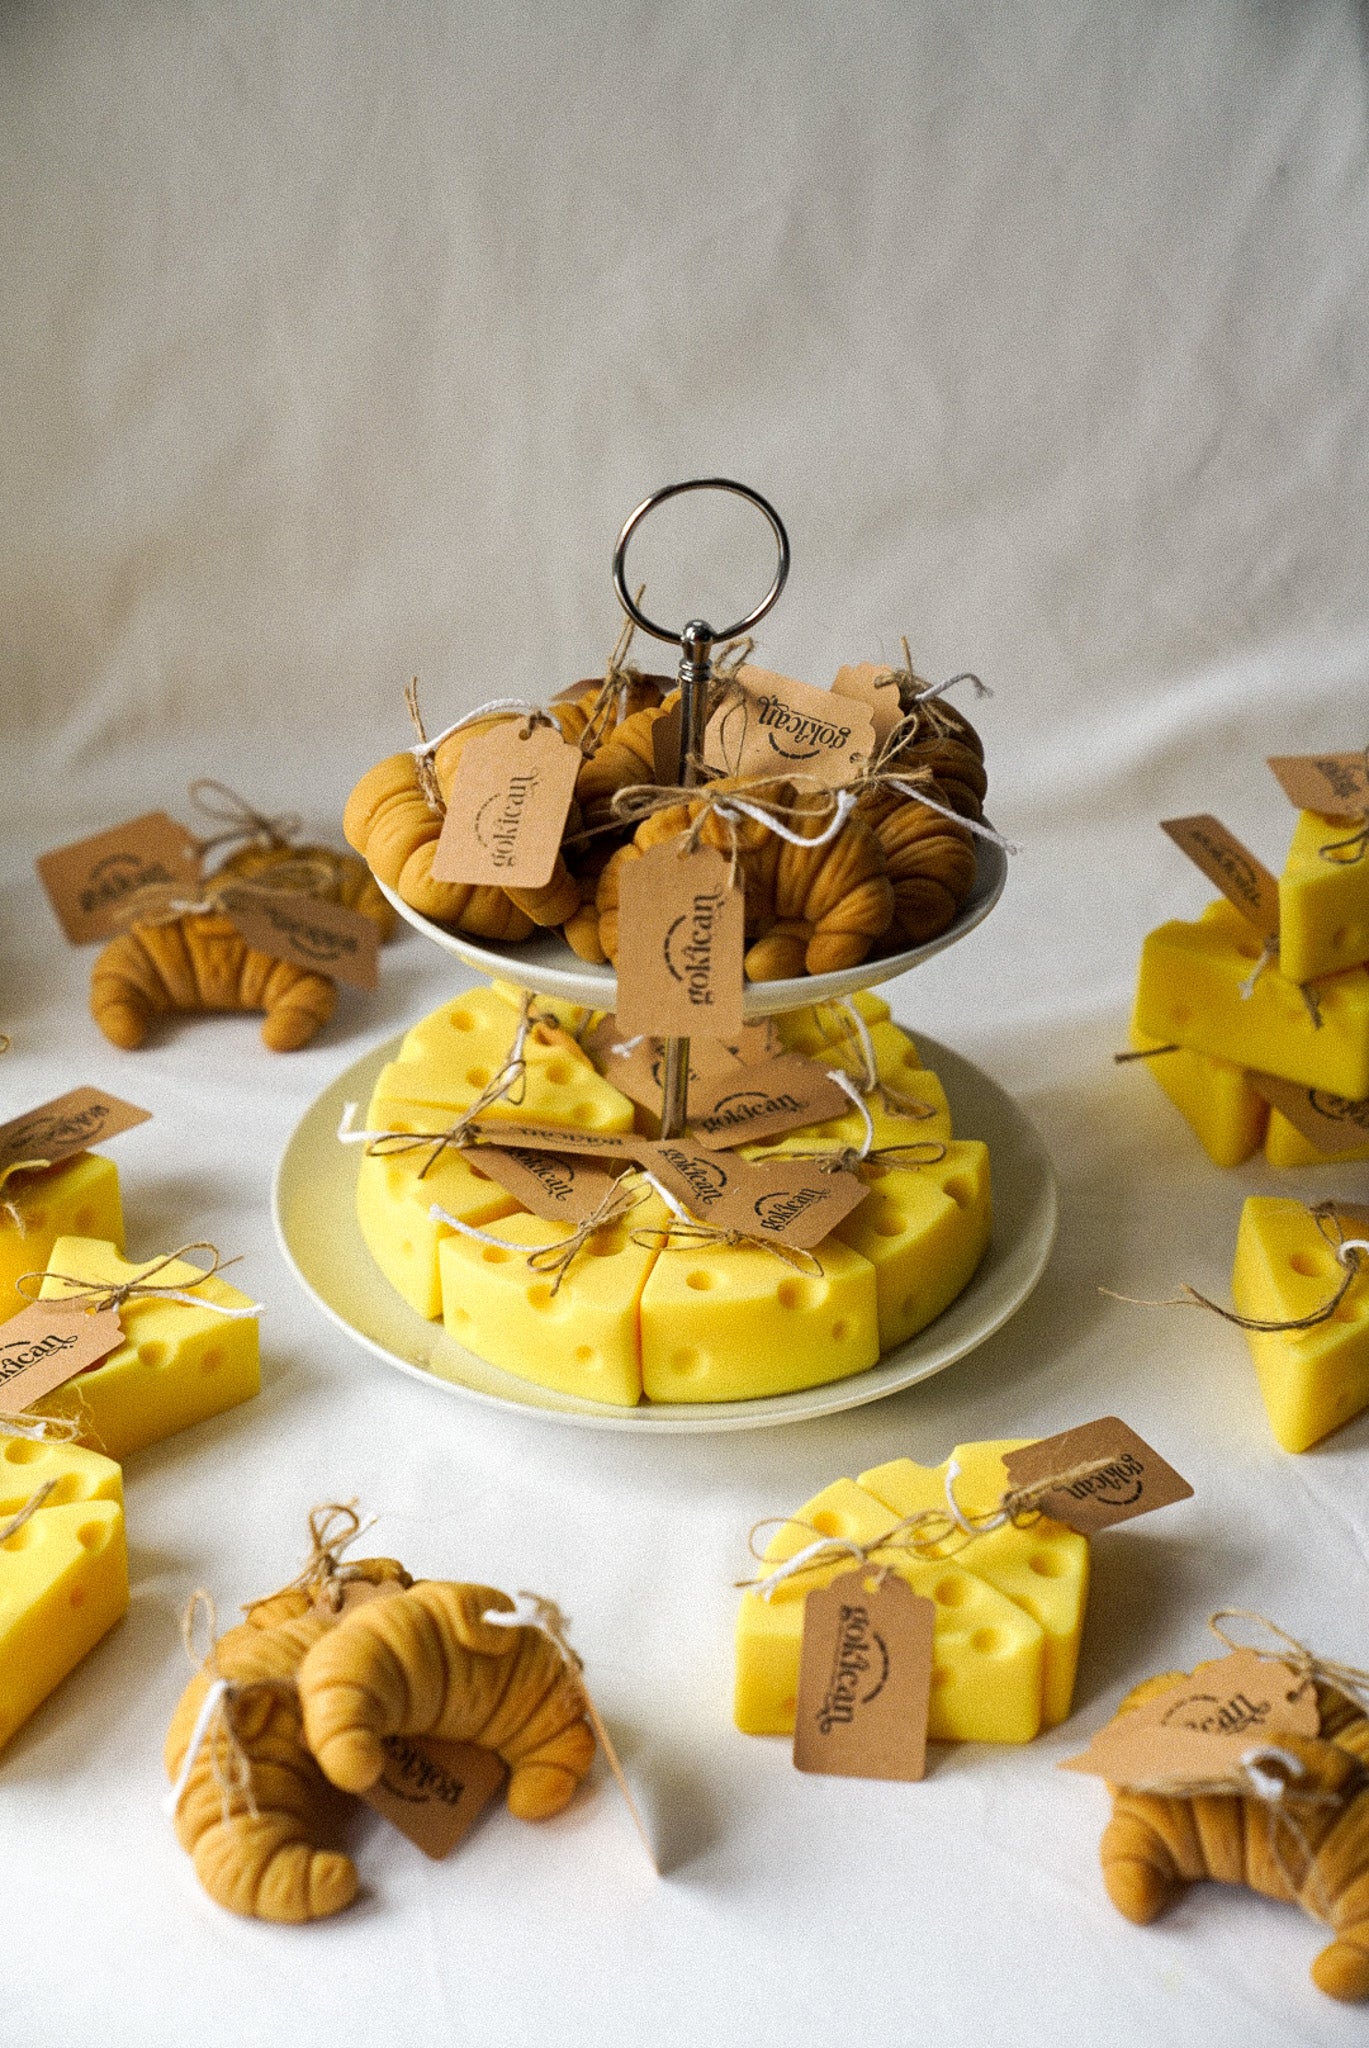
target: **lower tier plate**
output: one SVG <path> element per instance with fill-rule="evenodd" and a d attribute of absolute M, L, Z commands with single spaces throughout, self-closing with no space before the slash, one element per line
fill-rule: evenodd
<path fill-rule="evenodd" d="M 938 1073 L 946 1090 L 956 1134 L 988 1142 L 995 1218 L 990 1246 L 969 1287 L 928 1328 L 858 1375 L 793 1393 L 731 1403 L 641 1405 L 631 1409 L 587 1402 L 522 1381 L 480 1360 L 407 1306 L 378 1271 L 361 1237 L 353 1206 L 358 1150 L 338 1143 L 336 1133 L 346 1102 L 367 1103 L 381 1068 L 399 1054 L 401 1035 L 377 1048 L 343 1072 L 310 1106 L 284 1149 L 275 1177 L 273 1203 L 277 1240 L 303 1287 L 332 1322 L 385 1362 L 424 1379 L 437 1391 L 582 1427 L 633 1431 L 710 1432 L 768 1426 L 839 1412 L 892 1394 L 946 1369 L 994 1334 L 1027 1298 L 1045 1269 L 1056 1231 L 1057 1201 L 1052 1164 L 1034 1127 L 1008 1094 L 969 1061 L 917 1033 L 923 1063 Z"/>

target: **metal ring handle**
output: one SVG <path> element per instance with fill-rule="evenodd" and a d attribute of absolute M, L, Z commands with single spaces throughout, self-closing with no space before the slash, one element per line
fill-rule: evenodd
<path fill-rule="evenodd" d="M 619 533 L 613 557 L 613 580 L 615 591 L 626 614 L 640 630 L 659 640 L 684 645 L 684 631 L 668 631 L 645 617 L 631 596 L 626 579 L 626 550 L 632 534 L 650 511 L 672 497 L 697 490 L 717 490 L 740 496 L 764 514 L 778 544 L 778 564 L 774 578 L 762 602 L 741 621 L 711 635 L 715 642 L 735 639 L 751 630 L 767 614 L 782 593 L 789 572 L 791 556 L 787 532 L 777 512 L 762 495 L 742 483 L 723 478 L 695 478 L 662 487 L 645 498 L 629 516 Z"/>

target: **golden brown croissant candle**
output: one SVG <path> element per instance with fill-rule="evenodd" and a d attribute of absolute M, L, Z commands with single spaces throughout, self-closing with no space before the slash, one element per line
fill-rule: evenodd
<path fill-rule="evenodd" d="M 161 923 L 137 923 L 108 943 L 96 960 L 91 979 L 91 1015 L 109 1040 L 126 1050 L 141 1046 L 154 1019 L 160 1015 L 214 1011 L 265 1011 L 261 1037 L 271 1050 L 288 1051 L 305 1046 L 331 1017 L 337 995 L 333 981 L 250 947 L 226 914 L 194 911 Z"/>

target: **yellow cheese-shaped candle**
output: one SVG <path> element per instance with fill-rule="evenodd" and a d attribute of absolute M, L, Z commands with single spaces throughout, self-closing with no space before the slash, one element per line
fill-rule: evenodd
<path fill-rule="evenodd" d="M 551 1123 L 571 1129 L 618 1133 L 633 1129 L 633 1105 L 588 1065 L 562 1055 L 546 1063 L 530 1063 L 521 1089 L 494 1101 L 483 1114 L 494 1120 Z M 390 1063 L 380 1072 L 368 1111 L 368 1128 L 386 1129 L 390 1104 L 419 1105 L 448 1111 L 447 1122 L 472 1106 L 496 1070 L 486 1062 L 476 1061 L 463 1069 L 446 1060 L 414 1059 Z"/>
<path fill-rule="evenodd" d="M 526 1252 L 566 1242 L 571 1228 L 519 1210 L 491 1226 L 489 1234 L 504 1241 L 490 1245 L 454 1232 L 438 1247 L 444 1321 L 449 1334 L 467 1350 L 523 1380 L 588 1400 L 631 1407 L 642 1398 L 638 1303 L 657 1254 L 653 1245 L 634 1240 L 667 1219 L 665 1207 L 654 1195 L 615 1224 L 596 1233 L 578 1253 L 557 1288 L 554 1275 L 529 1267 Z"/>
<path fill-rule="evenodd" d="M 917 1146 L 928 1140 L 946 1142 L 952 1137 L 951 1115 L 940 1079 L 928 1070 L 914 1069 L 899 1078 L 899 1093 L 926 1114 L 905 1113 L 884 1108 L 873 1092 L 865 1104 L 874 1129 L 873 1144 L 876 1149 L 891 1146 Z M 867 1136 L 865 1121 L 854 1105 L 850 1111 L 824 1122 L 801 1127 L 770 1140 L 736 1148 L 743 1157 L 750 1158 L 779 1152 L 801 1154 L 823 1147 L 863 1147 Z"/>
<path fill-rule="evenodd" d="M 444 1004 L 411 1027 L 402 1041 L 400 1060 L 446 1062 L 463 1078 L 472 1068 L 483 1067 L 489 1076 L 502 1066 L 512 1050 L 518 1026 L 521 994 L 511 1003 L 492 987 L 476 987 Z M 553 1061 L 588 1067 L 587 1055 L 557 1027 L 533 1022 L 524 1040 L 523 1055 L 528 1064 L 545 1066 Z M 538 997 L 534 1006 L 538 1013 L 549 1012 L 551 1006 Z"/>
<path fill-rule="evenodd" d="M 992 1221 L 988 1149 L 979 1141 L 951 1141 L 942 1161 L 913 1168 L 877 1169 L 867 1199 L 838 1225 L 834 1234 L 873 1265 L 876 1278 L 880 1349 L 886 1352 L 926 1327 L 963 1291 L 981 1261 L 989 1241 Z"/>
<path fill-rule="evenodd" d="M 1360 1270 L 1332 1317 L 1304 1331 L 1245 1332 L 1276 1441 L 1286 1450 L 1302 1452 L 1369 1406 L 1369 1272 Z M 1238 1233 L 1232 1283 L 1232 1300 L 1239 1314 L 1265 1321 L 1291 1321 L 1315 1312 L 1333 1297 L 1345 1274 L 1311 1212 L 1298 1200 L 1254 1196 L 1245 1202 Z"/>
<path fill-rule="evenodd" d="M 841 1045 L 850 1037 L 853 1027 L 840 1004 L 824 1003 L 777 1015 L 772 1019 L 784 1048 L 819 1060 L 824 1052 Z M 872 1029 L 890 1020 L 889 1005 L 868 991 L 862 991 L 847 999 L 867 1026 Z M 901 1033 L 907 1043 L 913 1044 L 907 1033 Z"/>
<path fill-rule="evenodd" d="M 0 1417 L 0 1523 L 9 1520 L 33 1494 L 51 1483 L 44 1506 L 55 1506 L 96 1499 L 122 1503 L 122 1470 L 116 1461 L 75 1443 L 52 1442 L 5 1435 Z"/>
<path fill-rule="evenodd" d="M 128 1577 L 123 1512 L 119 1499 L 106 1494 L 56 1503 L 53 1494 L 0 1547 L 0 1747 L 125 1612 L 128 1602 Z"/>
<path fill-rule="evenodd" d="M 957 1564 L 995 1588 L 1039 1625 L 1044 1635 L 1041 1716 L 1043 1726 L 1055 1726 L 1070 1714 L 1089 1584 L 1090 1549 L 1086 1538 L 1048 1517 L 1039 1517 L 1024 1529 L 1009 1525 L 980 1535 L 961 1547 L 957 1538 L 947 1548 Z M 901 1458 L 861 1474 L 857 1484 L 902 1518 L 926 1509 L 945 1510 L 947 1465 L 930 1469 Z M 954 1483 L 954 1498 L 967 1517 L 995 1512 L 1009 1483 L 1002 1456 L 1032 1440 L 1009 1440 L 956 1447 L 951 1457 L 962 1468 Z"/>
<path fill-rule="evenodd" d="M 1303 811 L 1299 818 L 1279 886 L 1281 967 L 1294 981 L 1304 981 L 1369 962 L 1369 854 L 1354 860 L 1324 856 L 1322 849 L 1350 839 L 1356 832 L 1355 821 Z"/>
<path fill-rule="evenodd" d="M 647 1281 L 641 1300 L 642 1380 L 648 1398 L 664 1402 L 713 1402 L 760 1398 L 825 1383 L 865 1370 L 879 1358 L 876 1280 L 869 1262 L 830 1235 L 812 1255 L 821 1270 L 799 1272 L 770 1250 L 736 1245 L 674 1246 L 661 1253 Z"/>
<path fill-rule="evenodd" d="M 68 1235 L 101 1237 L 123 1249 L 124 1238 L 116 1163 L 98 1154 L 82 1153 L 42 1172 L 11 1175 L 0 1192 L 0 1323 L 28 1305 L 15 1286 L 22 1274 L 45 1270 L 57 1238 Z"/>
<path fill-rule="evenodd" d="M 1261 953 L 1259 935 L 1233 907 L 1223 902 L 1211 906 L 1197 923 L 1171 922 L 1151 933 L 1144 943 L 1135 1012 L 1136 1027 L 1159 1042 L 1174 1042 L 1264 1072 L 1357 1099 L 1369 1094 L 1369 972 L 1361 966 L 1308 985 L 1320 1006 L 1321 1028 L 1315 1026 L 1301 988 L 1273 966 L 1266 967 L 1250 986 L 1249 979 Z"/>
<path fill-rule="evenodd" d="M 80 1424 L 81 1441 L 118 1459 L 249 1398 L 260 1390 L 258 1327 L 255 1317 L 228 1318 L 205 1308 L 167 1298 L 145 1297 L 130 1299 L 119 1310 L 126 1340 L 100 1363 L 35 1404 L 40 1412 L 71 1416 Z M 113 1285 L 143 1277 L 156 1262 L 125 1263 L 111 1242 L 68 1236 L 55 1244 L 40 1297 L 59 1300 L 71 1291 L 60 1274 L 85 1284 Z M 175 1286 L 227 1307 L 248 1308 L 249 1298 L 218 1278 L 204 1279 L 196 1266 L 179 1260 L 150 1275 L 153 1284 Z"/>
<path fill-rule="evenodd" d="M 903 1549 L 876 1550 L 871 1563 L 892 1567 L 919 1595 L 935 1602 L 934 1659 L 928 1733 L 934 1739 L 1026 1742 L 1040 1729 L 1046 1639 L 1038 1622 L 959 1561 L 919 1560 Z M 786 1734 L 793 1730 L 805 1594 L 852 1568 L 851 1560 L 840 1560 L 782 1582 L 768 1600 L 750 1591 L 743 1596 L 737 1622 L 737 1669 L 734 1717 L 743 1733 Z M 853 1481 L 839 1480 L 805 1505 L 767 1544 L 766 1564 L 780 1563 L 814 1540 L 814 1531 L 867 1545 L 889 1532 L 900 1518 Z"/>
<path fill-rule="evenodd" d="M 1333 1153 L 1321 1151 L 1279 1112 L 1270 1109 L 1265 1145 L 1265 1156 L 1271 1166 L 1279 1168 L 1301 1168 L 1320 1165 L 1354 1163 L 1369 1159 L 1369 1143 Z"/>
<path fill-rule="evenodd" d="M 413 1309 L 430 1320 L 442 1314 L 438 1248 L 451 1228 L 430 1214 L 434 1205 L 478 1228 L 516 1211 L 520 1204 L 501 1187 L 478 1171 L 478 1147 L 462 1153 L 446 1147 L 434 1160 L 431 1151 L 363 1153 L 358 1170 L 356 1204 L 358 1221 L 365 1244 L 387 1280 Z M 385 1129 L 421 1132 L 441 1129 L 450 1116 L 420 1105 L 391 1100 L 385 1107 Z"/>
<path fill-rule="evenodd" d="M 1235 1167 L 1251 1156 L 1263 1140 L 1269 1118 L 1268 1105 L 1249 1082 L 1243 1069 L 1229 1061 L 1181 1047 L 1140 1062 L 1192 1128 L 1212 1162 L 1221 1167 Z M 1148 1050 L 1165 1042 L 1142 1032 L 1133 1021 L 1129 1040 L 1135 1050 Z"/>
<path fill-rule="evenodd" d="M 550 1016 L 567 1032 L 573 1036 L 587 1025 L 593 1013 L 583 1006 L 564 999 L 539 994 L 534 994 L 534 1009 L 538 1016 Z M 496 979 L 490 983 L 491 991 L 505 1006 L 519 1012 L 526 992 L 512 982 Z"/>

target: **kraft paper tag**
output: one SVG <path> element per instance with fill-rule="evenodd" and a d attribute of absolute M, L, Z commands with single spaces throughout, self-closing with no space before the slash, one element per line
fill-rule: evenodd
<path fill-rule="evenodd" d="M 852 696 L 838 695 L 774 672 L 744 665 L 736 672 L 735 687 L 710 721 L 705 734 L 704 753 L 706 764 L 730 776 L 771 778 L 799 775 L 828 786 L 842 786 L 867 765 L 875 747 L 874 715 L 869 705 Z"/>
<path fill-rule="evenodd" d="M 469 1127 L 473 1141 L 481 1148 L 477 1158 L 483 1160 L 484 1148 L 530 1148 L 543 1151 L 634 1160 L 643 1141 L 628 1134 L 596 1133 L 560 1126 L 549 1126 L 492 1118 L 478 1121 Z"/>
<path fill-rule="evenodd" d="M 1349 1204 L 1337 1200 L 1334 1204 L 1335 1213 L 1348 1235 L 1369 1238 L 1369 1206 L 1364 1206 Z"/>
<path fill-rule="evenodd" d="M 95 1087 L 85 1086 L 74 1090 L 0 1126 L 0 1181 L 18 1163 L 40 1159 L 54 1165 L 149 1119 L 152 1114 Z"/>
<path fill-rule="evenodd" d="M 1106 1456 L 1110 1462 L 1102 1470 L 1041 1496 L 1041 1512 L 1086 1536 L 1192 1496 L 1194 1488 L 1122 1420 L 1108 1416 L 1006 1454 L 1003 1461 L 1010 1488 L 1017 1492 L 1043 1479 Z"/>
<path fill-rule="evenodd" d="M 576 1225 L 594 1213 L 621 1175 L 595 1162 L 539 1149 L 481 1145 L 478 1154 L 479 1170 L 514 1196 L 529 1212 L 545 1220 Z"/>
<path fill-rule="evenodd" d="M 870 1189 L 857 1175 L 844 1170 L 823 1169 L 816 1160 L 790 1158 L 764 1162 L 734 1162 L 745 1170 L 713 1208 L 708 1219 L 719 1228 L 739 1230 L 752 1237 L 807 1252 L 812 1250 L 864 1200 Z"/>
<path fill-rule="evenodd" d="M 505 1782 L 507 1770 L 496 1752 L 472 1744 L 396 1735 L 382 1740 L 386 1761 L 379 1778 L 362 1796 L 368 1805 L 394 1825 L 429 1858 L 440 1861 L 458 1844 Z"/>
<path fill-rule="evenodd" d="M 607 1016 L 585 1036 L 585 1049 L 619 1091 L 659 1118 L 663 1100 L 664 1040 L 643 1036 L 625 1044 L 614 1015 Z M 700 1081 L 756 1063 L 779 1051 L 779 1040 L 768 1019 L 761 1024 L 745 1026 L 736 1041 L 697 1037 L 690 1040 L 689 1081 L 691 1104 Z"/>
<path fill-rule="evenodd" d="M 1163 830 L 1266 939 L 1277 939 L 1279 925 L 1278 881 L 1270 871 L 1214 817 L 1204 814 L 1185 818 L 1161 821 Z"/>
<path fill-rule="evenodd" d="M 845 1574 L 806 1595 L 793 1750 L 794 1766 L 808 1773 L 910 1781 L 925 1777 L 935 1604 L 914 1594 L 907 1581 L 892 1573 L 876 1581 L 867 1568 Z"/>
<path fill-rule="evenodd" d="M 34 863 L 53 910 L 68 940 L 77 945 L 112 936 L 119 927 L 119 915 L 126 900 L 137 890 L 154 885 L 193 896 L 200 886 L 200 856 L 192 834 L 166 813 L 155 810 L 108 831 L 43 854 Z"/>
<path fill-rule="evenodd" d="M 224 912 L 250 947 L 306 970 L 368 990 L 377 987 L 379 930 L 376 921 L 342 904 L 304 892 L 234 882 L 222 895 Z"/>
<path fill-rule="evenodd" d="M 115 1350 L 125 1339 L 117 1309 L 103 1309 L 93 1312 L 63 1309 L 51 1301 L 35 1302 L 0 1326 L 0 1414 L 18 1414 Z"/>
<path fill-rule="evenodd" d="M 747 1068 L 710 1077 L 707 1091 L 702 1082 L 690 1107 L 690 1134 L 706 1148 L 724 1148 L 773 1136 L 799 1127 L 826 1122 L 846 1113 L 852 1106 L 847 1094 L 816 1063 L 797 1053 L 787 1053 Z"/>
<path fill-rule="evenodd" d="M 446 813 L 432 863 L 433 879 L 448 883 L 526 889 L 539 889 L 551 881 L 583 757 L 577 747 L 570 746 L 555 725 L 538 724 L 528 732 L 523 721 L 508 718 L 470 740 L 461 755 L 447 798 Z"/>
<path fill-rule="evenodd" d="M 1242 1649 L 1201 1668 L 1158 1696 L 1120 1715 L 1095 1734 L 1087 1750 L 1063 1761 L 1060 1768 L 1096 1775 L 1123 1786 L 1226 1780 L 1239 1775 L 1243 1754 L 1289 1735 L 1316 1737 L 1321 1726 L 1314 1685 L 1282 1662 Z"/>
<path fill-rule="evenodd" d="M 1312 1088 L 1253 1070 L 1247 1076 L 1257 1093 L 1286 1119 L 1317 1149 L 1330 1155 L 1369 1145 L 1369 1098 L 1350 1100 L 1321 1089 Z"/>
<path fill-rule="evenodd" d="M 655 781 L 661 786 L 672 787 L 680 785 L 680 752 L 682 733 L 683 705 L 678 700 L 653 723 L 651 732 Z"/>
<path fill-rule="evenodd" d="M 681 853 L 681 840 L 669 840 L 624 865 L 620 886 L 617 1024 L 626 1035 L 734 1038 L 743 1027 L 744 897 L 740 887 L 729 887 L 730 865 L 724 853 L 708 846 Z"/>
<path fill-rule="evenodd" d="M 895 671 L 889 667 L 867 662 L 841 667 L 832 684 L 833 693 L 865 703 L 872 712 L 876 746 L 882 748 L 902 719 L 903 714 Z"/>
<path fill-rule="evenodd" d="M 1296 809 L 1358 820 L 1369 807 L 1369 782 L 1364 749 L 1354 753 L 1269 758 L 1267 763 Z"/>
<path fill-rule="evenodd" d="M 700 1219 L 712 1221 L 714 1208 L 740 1181 L 746 1163 L 719 1153 L 703 1151 L 685 1140 L 641 1141 L 638 1155 L 641 1165 L 656 1178 L 669 1193 Z"/>

